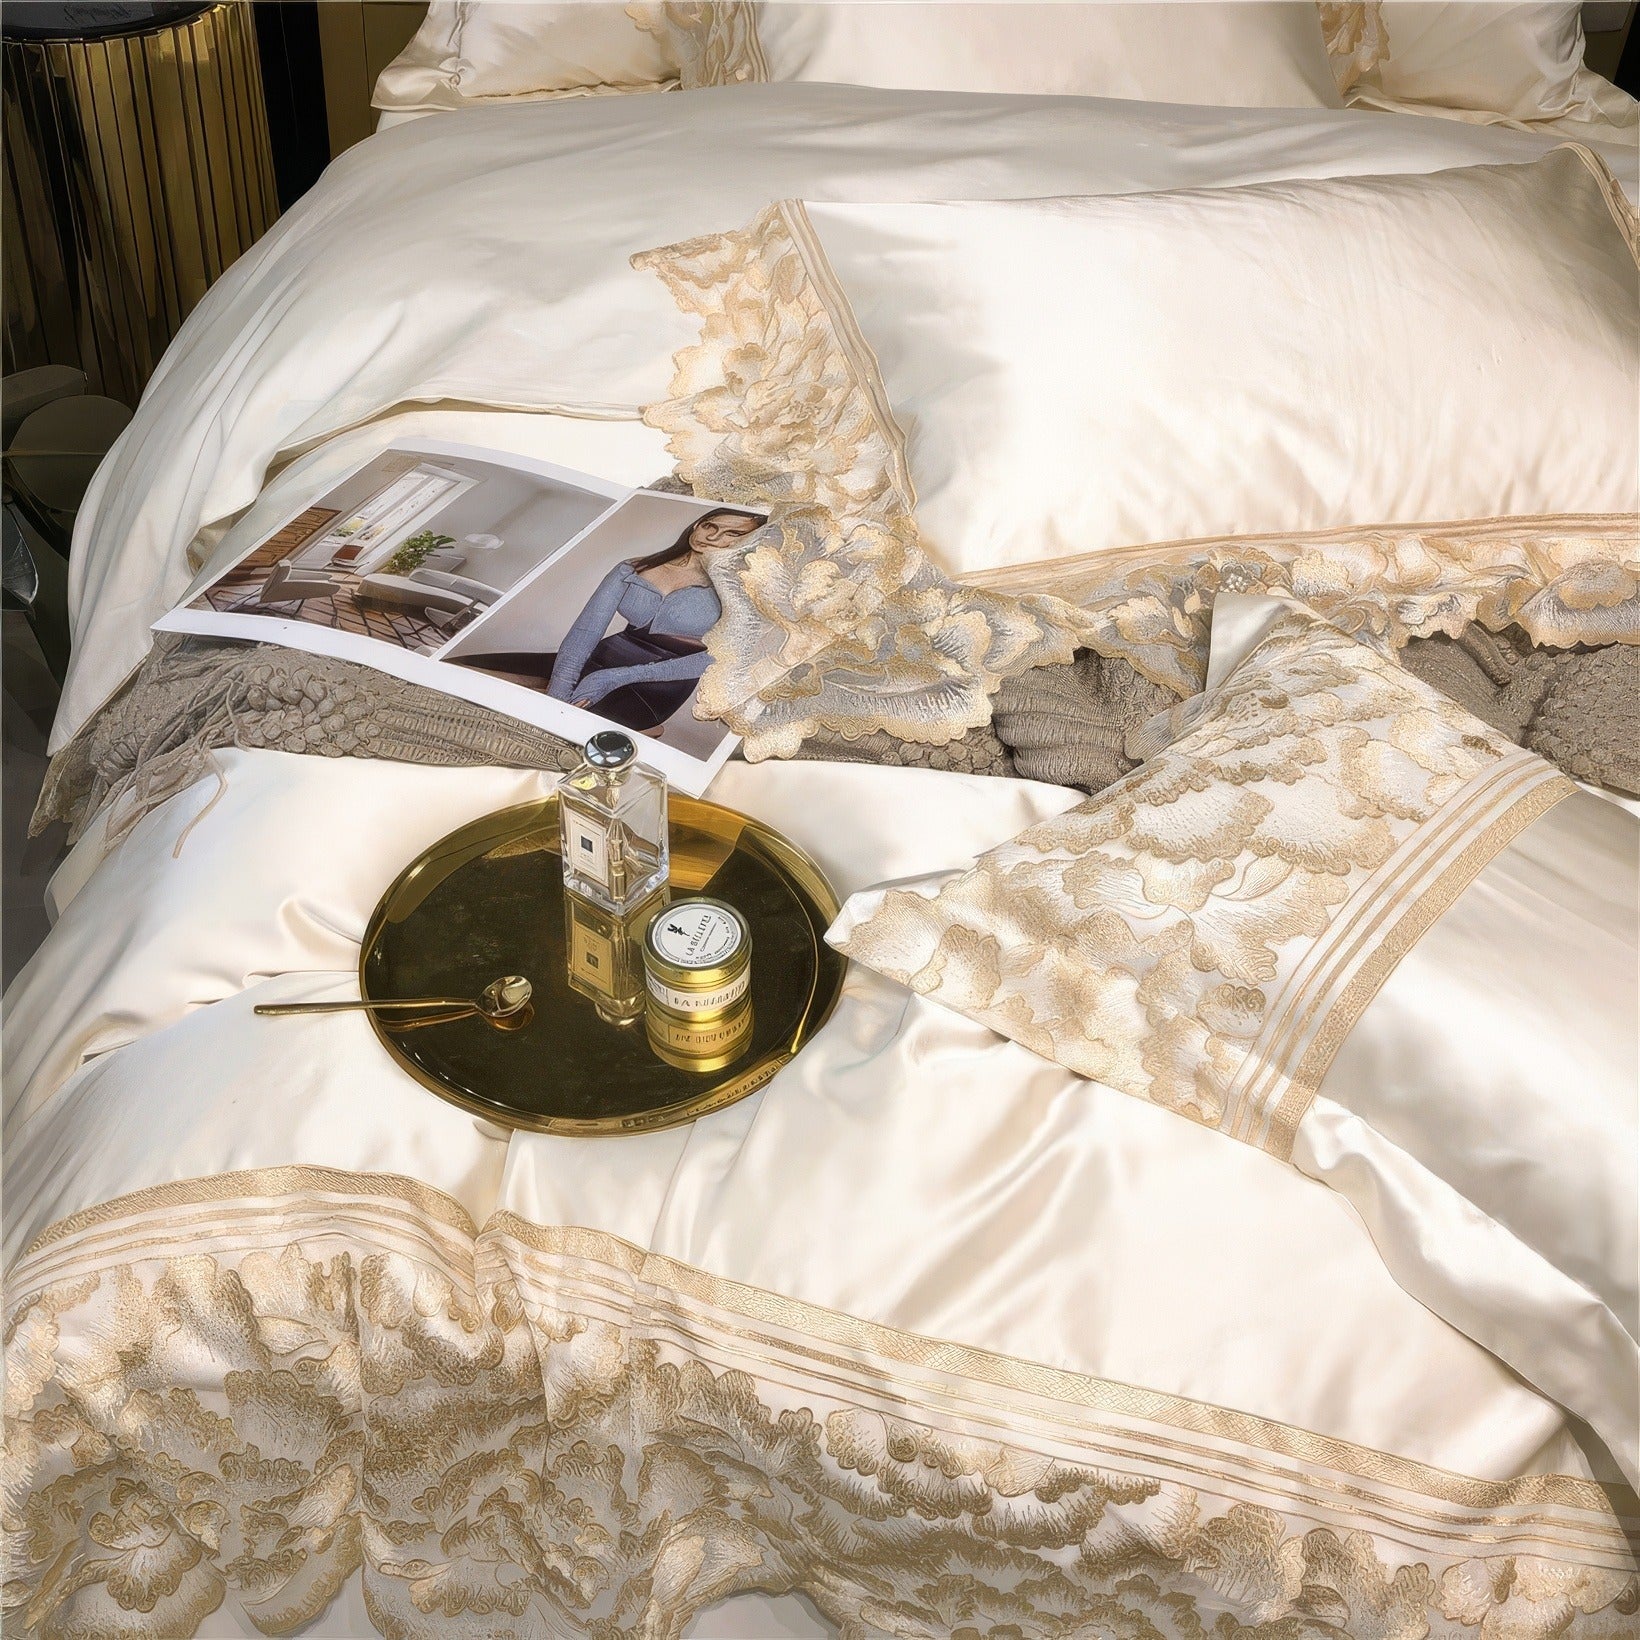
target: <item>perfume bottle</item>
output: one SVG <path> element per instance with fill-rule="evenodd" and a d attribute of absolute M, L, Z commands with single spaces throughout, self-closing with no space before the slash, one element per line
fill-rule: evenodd
<path fill-rule="evenodd" d="M 637 763 L 634 740 L 621 730 L 602 730 L 586 742 L 582 762 L 559 787 L 563 871 L 566 889 L 620 916 L 636 906 L 667 882 L 669 866 L 666 784 L 663 776 Z"/>
<path fill-rule="evenodd" d="M 611 1024 L 623 1026 L 636 1022 L 643 1014 L 646 992 L 642 946 L 648 923 L 667 904 L 667 890 L 663 888 L 631 912 L 616 916 L 574 894 L 564 895 L 567 978 L 569 988 L 592 1001 L 600 1018 Z"/>

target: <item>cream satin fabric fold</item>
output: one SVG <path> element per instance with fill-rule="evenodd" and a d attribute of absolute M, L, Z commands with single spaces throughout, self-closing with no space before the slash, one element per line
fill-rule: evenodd
<path fill-rule="evenodd" d="M 1554 121 L 1580 123 L 1597 132 L 1604 126 L 1612 135 L 1635 128 L 1640 110 L 1632 98 L 1584 66 L 1585 38 L 1578 4 L 1423 3 L 1419 0 L 1390 0 L 1376 8 L 1383 41 L 1382 56 L 1355 80 L 1348 100 L 1370 107 L 1417 110 L 1461 118 L 1529 124 Z"/>
<path fill-rule="evenodd" d="M 1639 508 L 1640 282 L 1632 224 L 1616 214 L 1594 169 L 1569 148 L 1527 167 L 1478 167 L 1426 177 L 1359 178 L 1109 199 L 899 206 L 812 204 L 805 211 L 841 335 L 858 328 L 861 376 L 877 375 L 903 454 L 924 550 L 949 574 L 972 574 L 1157 542 L 1519 515 L 1633 513 Z"/>
<path fill-rule="evenodd" d="M 1246 0 L 1231 4 L 1130 4 L 977 0 L 959 5 L 902 0 L 895 4 L 779 0 L 773 4 L 660 7 L 673 21 L 656 29 L 673 44 L 687 86 L 751 81 L 815 81 L 943 91 L 1072 95 L 1225 106 L 1338 107 L 1339 99 L 1316 13 L 1308 5 Z"/>
<path fill-rule="evenodd" d="M 1354 1201 L 1401 1284 L 1582 1416 L 1607 1440 L 1631 1480 L 1640 1477 L 1640 1007 L 1640 824 L 1621 808 L 1582 791 L 1542 817 L 1489 864 L 1401 963 L 1349 1034 L 1296 1136 L 1293 1162 Z"/>
<path fill-rule="evenodd" d="M 194 570 L 190 546 L 252 503 L 277 460 L 407 402 L 441 400 L 624 417 L 666 393 L 673 352 L 692 332 L 656 280 L 628 265 L 632 253 L 683 236 L 733 228 L 775 198 L 1035 197 L 1251 182 L 1273 177 L 1413 171 L 1538 156 L 1546 145 L 1534 137 L 1420 119 L 1364 119 L 1341 112 L 1242 112 L 787 85 L 738 87 L 683 97 L 605 97 L 466 111 L 456 120 L 419 120 L 354 147 L 204 298 L 163 360 L 138 414 L 92 485 L 80 514 L 71 572 L 76 646 L 52 745 L 60 746 L 146 653 L 149 623 L 178 599 Z M 1618 152 L 1613 159 L 1632 190 L 1640 156 Z"/>
<path fill-rule="evenodd" d="M 212 793 L 203 785 L 151 815 L 68 902 L 56 930 L 9 995 L 5 1198 L 11 1258 L 51 1222 L 127 1191 L 235 1168 L 305 1165 L 402 1172 L 456 1196 L 476 1220 L 504 1207 L 533 1223 L 579 1225 L 617 1235 L 723 1277 L 903 1329 L 1241 1410 L 1479 1477 L 1586 1471 L 1557 1410 L 1397 1288 L 1350 1209 L 1336 1196 L 1264 1157 L 1081 1079 L 856 967 L 822 1036 L 761 1094 L 693 1127 L 628 1141 L 505 1136 L 408 1083 L 358 1020 L 268 1021 L 248 1011 L 262 997 L 347 995 L 361 931 L 377 896 L 408 856 L 442 830 L 541 789 L 540 777 L 499 771 L 444 771 L 234 751 L 222 756 L 229 788 L 171 857 L 177 839 Z M 1018 783 L 846 765 L 729 766 L 713 796 L 766 818 L 817 855 L 840 891 L 966 865 L 980 850 L 1074 802 L 1076 793 Z"/>
<path fill-rule="evenodd" d="M 1220 594 L 1209 693 L 1177 741 L 1105 793 L 983 858 L 972 871 L 880 887 L 849 901 L 828 938 L 848 954 L 1063 1063 L 1288 1159 L 1357 1208 L 1399 1283 L 1590 1424 L 1631 1481 L 1640 1473 L 1637 1265 L 1640 1261 L 1640 824 L 1628 809 L 1579 790 L 1407 676 L 1280 600 Z M 1375 701 L 1382 721 L 1362 729 L 1361 701 Z"/>

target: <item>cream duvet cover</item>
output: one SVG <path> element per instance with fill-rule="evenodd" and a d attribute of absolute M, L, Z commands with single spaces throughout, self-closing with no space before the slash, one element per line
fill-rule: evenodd
<path fill-rule="evenodd" d="M 385 1633 L 675 1635 L 700 1606 L 741 1590 L 800 1591 L 845 1632 L 941 1635 L 1012 1622 L 1025 1634 L 1200 1633 L 1225 1615 L 1262 1634 L 1621 1633 L 1633 1587 L 1624 1489 L 1604 1490 L 1563 1413 L 1398 1288 L 1344 1201 L 1272 1160 L 1072 1074 L 856 966 L 825 1031 L 764 1093 L 693 1127 L 635 1139 L 577 1140 L 504 1133 L 431 1097 L 384 1060 L 359 1020 L 258 1021 L 254 1002 L 347 995 L 365 920 L 403 859 L 466 819 L 537 794 L 541 776 L 231 753 L 225 794 L 172 855 L 210 783 L 157 811 L 80 885 L 11 1001 L 7 1219 L 12 1330 L 12 1600 L 48 1633 L 281 1633 L 329 1612 L 318 1632 L 356 1634 L 360 1599 Z M 952 867 L 1075 800 L 1062 789 L 910 771 L 777 763 L 728 769 L 713 792 L 811 848 L 841 892 Z M 88 836 L 64 892 L 99 849 Z"/>
<path fill-rule="evenodd" d="M 73 579 L 76 650 L 52 744 L 58 747 L 143 658 L 150 622 L 176 602 L 227 522 L 255 501 L 271 469 L 322 440 L 405 407 L 435 403 L 549 410 L 628 422 L 670 390 L 673 354 L 697 333 L 652 273 L 631 268 L 632 254 L 700 234 L 730 231 L 779 198 L 873 201 L 1037 198 L 1234 185 L 1278 178 L 1392 174 L 1538 159 L 1555 139 L 1420 117 L 1317 111 L 1195 109 L 1081 99 L 892 92 L 822 85 L 773 85 L 471 111 L 393 129 L 349 152 L 206 297 L 161 363 L 140 412 L 97 477 L 77 525 Z M 1600 147 L 1629 198 L 1640 198 L 1640 151 Z M 539 453 L 552 457 L 553 435 L 539 433 Z"/>
<path fill-rule="evenodd" d="M 817 1635 L 1510 1638 L 1633 1634 L 1640 1507 L 1606 1451 L 1556 1403 L 1399 1287 L 1347 1200 L 1263 1153 L 1077 1075 L 857 964 L 823 1033 L 759 1095 L 686 1129 L 606 1141 L 509 1134 L 436 1099 L 387 1063 L 358 1019 L 257 1020 L 257 1001 L 348 996 L 368 915 L 404 861 L 458 824 L 541 792 L 546 776 L 238 751 L 111 847 L 94 826 L 55 879 L 57 928 L 6 998 L 7 1623 L 47 1635 Z M 644 482 L 670 465 L 664 438 L 641 420 L 697 331 L 634 252 L 739 226 L 774 199 L 1037 198 L 1534 160 L 1551 145 L 1521 133 L 1378 115 L 1248 112 L 779 86 L 468 113 L 393 130 L 348 155 L 191 319 L 90 496 L 76 548 L 76 658 L 56 735 L 64 741 L 143 655 L 149 621 L 307 488 L 406 431 L 466 438 Z M 814 854 L 842 894 L 959 869 L 1082 795 L 1026 782 L 823 763 L 730 764 L 709 795 L 772 823 Z M 1606 156 L 1633 198 L 1640 155 Z"/>

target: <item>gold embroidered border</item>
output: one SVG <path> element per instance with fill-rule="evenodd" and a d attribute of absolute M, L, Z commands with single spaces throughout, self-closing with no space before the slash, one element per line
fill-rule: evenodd
<path fill-rule="evenodd" d="M 746 1284 L 648 1250 L 608 1232 L 583 1227 L 538 1224 L 501 1209 L 482 1227 L 536 1251 L 600 1264 L 689 1300 L 835 1348 L 866 1353 L 894 1363 L 1023 1394 L 1042 1401 L 1151 1422 L 1269 1452 L 1465 1508 L 1495 1510 L 1547 1504 L 1605 1515 L 1615 1506 L 1640 1527 L 1640 1499 L 1572 1476 L 1527 1476 L 1499 1482 L 1469 1477 L 1246 1413 L 1000 1354 L 972 1345 L 915 1334 Z M 30 1267 L 48 1249 L 76 1256 L 66 1245 L 146 1214 L 211 1203 L 236 1208 L 314 1193 L 343 1200 L 318 1204 L 321 1212 L 344 1209 L 348 1196 L 387 1206 L 404 1201 L 442 1225 L 476 1239 L 479 1229 L 458 1202 L 435 1188 L 403 1176 L 298 1165 L 236 1172 L 148 1187 L 66 1217 L 39 1233 L 8 1279 L 8 1310 L 30 1297 L 35 1279 Z M 131 1248 L 118 1242 L 88 1249 L 102 1265 L 131 1250 L 148 1257 L 148 1241 Z M 198 1237 L 172 1219 L 155 1239 L 161 1245 Z M 75 1279 L 66 1263 L 51 1274 L 52 1284 Z"/>
<path fill-rule="evenodd" d="M 1353 1026 L 1404 957 L 1485 868 L 1530 825 L 1578 789 L 1573 782 L 1556 773 L 1542 778 L 1485 827 L 1383 933 L 1377 945 L 1326 1009 L 1325 1015 L 1282 1093 L 1262 1143 L 1264 1148 L 1281 1160 L 1290 1162 L 1295 1135 L 1334 1059 Z"/>
<path fill-rule="evenodd" d="M 866 395 L 879 435 L 891 456 L 893 481 L 907 510 L 916 508 L 917 491 L 909 463 L 905 434 L 893 412 L 877 355 L 861 330 L 852 307 L 802 201 L 789 200 L 777 206 L 806 269 L 812 285 L 830 323 L 834 341 L 851 369 L 860 392 Z"/>
<path fill-rule="evenodd" d="M 1640 553 L 1640 514 L 1569 513 L 1496 515 L 1467 519 L 1407 521 L 1333 527 L 1319 530 L 1239 534 L 1178 539 L 1087 552 L 1035 563 L 1015 564 L 961 573 L 958 580 L 999 590 L 1037 590 L 1042 576 L 1124 570 L 1156 564 L 1169 567 L 1186 565 L 1217 548 L 1239 547 L 1261 552 L 1286 546 L 1320 549 L 1349 546 L 1382 538 L 1407 537 L 1439 543 L 1494 545 L 1530 536 L 1550 540 L 1587 538 L 1604 549 L 1623 548 Z"/>
<path fill-rule="evenodd" d="M 1146 545 L 976 573 L 962 580 L 1001 591 L 1046 593 L 1081 608 L 1090 624 L 1086 645 L 1112 658 L 1125 659 L 1151 680 L 1186 698 L 1204 687 L 1213 603 L 1220 588 L 1293 597 L 1384 654 L 1396 651 L 1412 637 L 1458 633 L 1471 619 L 1494 631 L 1518 624 L 1534 641 L 1551 647 L 1612 643 L 1640 644 L 1640 515 L 1556 514 L 1344 527 L 1320 531 L 1204 538 Z"/>
<path fill-rule="evenodd" d="M 629 4 L 625 12 L 640 27 L 656 36 L 669 49 L 679 65 L 679 83 L 684 90 L 769 80 L 769 71 L 758 30 L 756 5 L 740 0 L 672 0 L 661 5 Z"/>
<path fill-rule="evenodd" d="M 1278 993 L 1229 1098 L 1234 1110 L 1224 1129 L 1233 1136 L 1256 1145 L 1265 1145 L 1270 1088 L 1279 1088 L 1290 1077 L 1295 1060 L 1302 1060 L 1315 1020 L 1329 1005 L 1333 985 L 1344 985 L 1362 950 L 1408 902 L 1418 899 L 1427 879 L 1462 841 L 1463 834 L 1519 795 L 1524 788 L 1552 773 L 1531 755 L 1513 752 L 1475 780 L 1461 797 L 1446 804 L 1404 841 L 1387 862 L 1362 884 Z"/>
<path fill-rule="evenodd" d="M 463 1246 L 439 1245 L 465 1215 L 448 1201 L 420 1239 L 403 1232 L 439 1194 L 395 1179 L 289 1167 L 138 1192 L 48 1231 L 38 1256 L 54 1274 L 9 1314 L 5 1615 L 43 1633 L 194 1634 L 230 1593 L 267 1634 L 296 1633 L 361 1572 L 372 1622 L 403 1640 L 491 1640 L 498 1634 L 676 1635 L 698 1610 L 736 1592 L 802 1590 L 843 1632 L 1082 1634 L 1311 1633 L 1538 1633 L 1609 1640 L 1609 1616 L 1640 1601 L 1632 1549 L 1603 1489 L 1567 1475 L 1484 1483 L 1238 1415 L 878 1326 L 715 1276 L 604 1233 L 495 1215 Z"/>
<path fill-rule="evenodd" d="M 1380 0 L 1316 0 L 1330 62 L 1340 94 L 1346 93 L 1366 74 L 1376 68 L 1390 56 L 1389 34 L 1383 18 Z"/>
<path fill-rule="evenodd" d="M 923 553 L 914 523 L 903 435 L 891 413 L 879 370 L 800 204 L 783 202 L 767 208 L 745 228 L 636 254 L 632 265 L 658 275 L 682 310 L 700 320 L 700 340 L 675 355 L 670 400 L 644 408 L 645 423 L 664 431 L 680 472 L 705 494 L 769 511 L 769 523 L 732 553 L 717 554 L 710 569 L 724 614 L 705 641 L 713 662 L 696 697 L 696 714 L 724 721 L 742 735 L 746 757 L 790 756 L 817 730 L 853 739 L 885 730 L 905 740 L 940 746 L 990 719 L 990 695 L 1006 676 L 1071 658 L 1088 625 L 1079 611 L 1048 596 L 998 594 L 952 582 Z"/>

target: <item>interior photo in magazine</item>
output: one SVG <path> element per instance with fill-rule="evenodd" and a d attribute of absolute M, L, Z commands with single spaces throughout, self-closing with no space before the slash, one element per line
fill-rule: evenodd
<path fill-rule="evenodd" d="M 695 717 L 692 704 L 709 659 L 703 641 L 722 613 L 708 570 L 713 554 L 734 548 L 764 522 L 764 514 L 686 496 L 624 489 L 591 476 L 460 446 L 429 443 L 393 447 L 348 474 L 156 625 L 162 629 L 258 638 L 357 660 L 496 708 L 577 741 L 613 722 L 638 736 L 643 755 L 684 788 L 700 791 L 734 744 L 723 725 Z"/>

